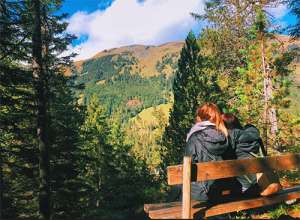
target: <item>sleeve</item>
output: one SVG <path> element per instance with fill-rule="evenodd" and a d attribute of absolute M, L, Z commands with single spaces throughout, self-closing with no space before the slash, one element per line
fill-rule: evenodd
<path fill-rule="evenodd" d="M 257 154 L 259 152 L 260 144 L 258 140 L 256 140 L 250 143 L 243 143 L 241 142 L 237 144 L 237 150 L 242 151 L 248 153 L 253 153 Z"/>
<path fill-rule="evenodd" d="M 197 153 L 196 148 L 197 144 L 196 139 L 194 135 L 192 135 L 189 139 L 187 143 L 186 142 L 185 153 L 184 155 L 187 156 L 191 156 L 192 158 L 192 163 L 194 163 L 198 162 L 197 159 Z"/>

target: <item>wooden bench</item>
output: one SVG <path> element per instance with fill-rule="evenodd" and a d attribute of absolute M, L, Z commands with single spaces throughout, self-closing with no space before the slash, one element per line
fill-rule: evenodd
<path fill-rule="evenodd" d="M 248 199 L 244 198 L 240 198 L 236 200 L 209 206 L 202 202 L 191 200 L 191 182 L 220 179 L 248 174 L 261 173 L 273 170 L 277 171 L 298 169 L 300 166 L 300 153 L 295 154 L 290 154 L 260 158 L 237 160 L 232 160 L 208 162 L 192 164 L 191 161 L 191 157 L 184 157 L 183 165 L 170 166 L 167 168 L 168 182 L 169 185 L 175 185 L 182 184 L 182 202 L 177 202 L 154 204 L 144 204 L 144 210 L 151 219 L 180 219 L 203 218 L 228 213 L 271 205 L 285 201 L 300 198 L 300 186 L 293 187 L 284 189 L 277 193 L 267 197 L 260 197 Z"/>

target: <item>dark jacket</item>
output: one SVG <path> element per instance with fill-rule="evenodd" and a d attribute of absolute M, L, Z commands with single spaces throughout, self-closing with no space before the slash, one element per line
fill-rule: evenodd
<path fill-rule="evenodd" d="M 259 131 L 255 126 L 251 125 L 247 125 L 243 128 L 239 129 L 233 129 L 229 130 L 229 136 L 230 144 L 232 149 L 235 153 L 237 159 L 242 159 L 251 158 L 255 157 L 255 155 L 259 156 L 260 154 L 260 148 L 263 149 L 262 140 L 261 140 Z M 256 175 L 254 174 L 250 174 L 248 175 L 241 176 L 236 178 L 241 184 L 244 190 L 249 188 L 257 182 Z"/>
<path fill-rule="evenodd" d="M 221 132 L 217 131 L 214 125 L 204 122 L 199 124 L 198 128 L 194 129 L 197 124 L 192 128 L 190 133 L 188 134 L 187 143 L 185 150 L 185 155 L 192 156 L 192 162 L 194 163 L 212 161 L 216 161 L 223 160 L 223 155 L 229 147 L 227 139 Z M 215 180 L 208 180 L 210 181 L 197 182 L 193 182 L 191 188 L 191 193 L 192 199 L 200 200 L 204 200 L 204 201 L 208 200 L 208 194 L 211 187 Z"/>
<path fill-rule="evenodd" d="M 230 142 L 232 148 L 235 152 L 237 158 L 239 159 L 246 158 L 250 158 L 254 156 L 255 153 L 255 155 L 259 155 L 260 149 L 262 146 L 262 142 L 259 131 L 255 126 L 251 125 L 246 125 L 244 128 L 240 129 L 235 129 L 229 130 L 229 134 Z"/>

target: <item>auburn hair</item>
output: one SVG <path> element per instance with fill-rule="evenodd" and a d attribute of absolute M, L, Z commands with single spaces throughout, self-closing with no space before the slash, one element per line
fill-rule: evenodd
<path fill-rule="evenodd" d="M 227 129 L 234 129 L 236 128 L 240 129 L 242 128 L 242 124 L 241 126 L 239 119 L 233 114 L 231 113 L 224 113 L 223 115 L 222 113 L 222 118 Z"/>
<path fill-rule="evenodd" d="M 210 122 L 215 124 L 216 125 L 216 129 L 223 133 L 226 136 L 228 136 L 228 132 L 222 119 L 222 117 L 221 113 L 219 109 L 216 104 L 210 103 L 205 103 L 197 109 L 196 114 L 201 120 L 202 121 L 210 121 Z"/>

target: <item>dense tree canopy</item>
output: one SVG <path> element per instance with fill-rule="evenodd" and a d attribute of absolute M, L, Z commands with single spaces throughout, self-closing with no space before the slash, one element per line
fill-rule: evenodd
<path fill-rule="evenodd" d="M 143 218 L 143 204 L 162 201 L 167 198 L 164 175 L 166 166 L 181 163 L 187 133 L 194 123 L 196 108 L 206 102 L 214 102 L 224 111 L 235 112 L 243 123 L 253 123 L 263 132 L 264 142 L 280 151 L 299 151 L 299 115 L 291 106 L 297 101 L 299 89 L 292 80 L 298 45 L 294 42 L 289 45 L 272 32 L 272 24 L 265 10 L 266 6 L 281 4 L 281 0 L 235 0 L 207 0 L 204 15 L 193 14 L 194 18 L 205 20 L 206 25 L 197 38 L 191 31 L 187 36 L 178 61 L 178 51 L 165 54 L 153 66 L 155 73 L 148 77 L 141 74 L 140 68 L 134 68 L 140 61 L 130 53 L 112 54 L 83 61 L 81 68 L 70 67 L 72 55 L 63 56 L 74 37 L 66 33 L 66 15 L 58 13 L 63 1 L 57 0 L 1 0 L 0 5 L 0 193 L 0 219 L 116 219 Z M 296 16 L 297 22 L 289 30 L 292 37 L 299 38 L 299 0 L 287 0 L 292 11 Z M 65 69 L 72 69 L 69 77 Z"/>

